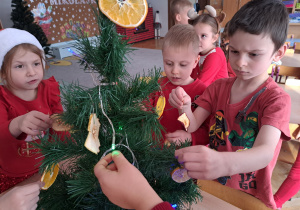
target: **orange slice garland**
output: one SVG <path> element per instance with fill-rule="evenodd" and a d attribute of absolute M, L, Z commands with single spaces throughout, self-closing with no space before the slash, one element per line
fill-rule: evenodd
<path fill-rule="evenodd" d="M 108 17 L 111 21 L 122 27 L 127 28 L 133 28 L 137 27 L 143 23 L 147 15 L 148 11 L 148 5 L 146 0 L 99 0 L 99 7 L 102 13 Z"/>

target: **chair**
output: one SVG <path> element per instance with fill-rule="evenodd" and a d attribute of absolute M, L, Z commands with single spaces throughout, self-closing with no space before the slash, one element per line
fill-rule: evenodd
<path fill-rule="evenodd" d="M 287 47 L 287 49 L 289 49 L 291 44 L 290 42 L 285 42 L 285 44 Z"/>
<path fill-rule="evenodd" d="M 293 39 L 294 38 L 294 34 L 288 34 L 287 37 L 287 39 Z"/>
<path fill-rule="evenodd" d="M 294 50 L 300 50 L 300 42 L 294 42 Z"/>
<path fill-rule="evenodd" d="M 281 83 L 282 76 L 284 76 L 286 77 L 284 82 L 282 83 L 286 83 L 285 82 L 289 75 L 290 76 L 297 78 L 300 78 L 300 67 L 293 67 L 281 65 L 278 65 L 276 68 L 275 72 L 276 76 L 275 80 L 277 83 Z"/>
<path fill-rule="evenodd" d="M 271 64 L 268 69 L 268 74 L 271 75 L 269 76 L 273 78 L 275 74 L 276 65 L 275 64 Z"/>

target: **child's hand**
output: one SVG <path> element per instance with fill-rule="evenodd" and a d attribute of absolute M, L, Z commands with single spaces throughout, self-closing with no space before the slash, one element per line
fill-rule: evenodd
<path fill-rule="evenodd" d="M 197 146 L 192 146 L 180 149 L 175 151 L 175 157 L 177 157 L 179 163 L 183 164 L 184 168 L 188 170 L 188 175 L 193 178 L 198 179 L 208 180 L 212 180 L 220 177 L 223 176 L 222 172 L 223 170 L 221 153 L 211 149 L 205 146 L 199 145 Z"/>
<path fill-rule="evenodd" d="M 191 134 L 183 130 L 176 130 L 176 131 L 172 133 L 168 133 L 165 135 L 168 141 L 171 142 L 175 142 L 178 146 L 181 142 L 185 142 L 188 138 L 190 142 L 192 139 Z"/>
<path fill-rule="evenodd" d="M 16 186 L 0 195 L 0 209 L 11 210 L 29 210 L 36 209 L 37 207 L 37 203 L 39 199 L 39 195 L 41 187 L 43 186 L 41 182 L 39 181 L 37 182 L 36 182 L 21 186 Z"/>
<path fill-rule="evenodd" d="M 9 129 L 11 133 L 14 137 L 17 137 L 23 132 L 29 135 L 35 136 L 41 134 L 40 131 L 44 131 L 52 126 L 53 120 L 47 115 L 41 112 L 36 111 L 32 111 L 28 113 L 15 118 L 12 120 L 9 126 Z"/>
<path fill-rule="evenodd" d="M 111 202 L 123 208 L 128 209 L 152 209 L 156 205 L 162 202 L 161 198 L 159 197 L 151 187 L 143 175 L 139 171 L 139 170 L 130 163 L 128 161 L 119 151 L 114 151 L 113 154 L 109 154 L 100 160 L 94 168 L 94 172 L 99 181 L 103 192 L 108 198 Z M 113 161 L 114 163 L 107 165 Z"/>
<path fill-rule="evenodd" d="M 186 93 L 182 87 L 178 87 L 175 89 L 173 89 L 169 96 L 169 102 L 171 105 L 172 106 L 178 109 L 190 108 L 191 106 L 191 100 L 190 96 Z"/>

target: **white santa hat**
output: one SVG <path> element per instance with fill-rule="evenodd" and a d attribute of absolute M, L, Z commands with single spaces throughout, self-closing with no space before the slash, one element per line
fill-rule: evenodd
<path fill-rule="evenodd" d="M 5 55 L 14 47 L 20 44 L 26 43 L 34 45 L 43 51 L 43 48 L 37 39 L 33 35 L 28 32 L 27 31 L 13 28 L 8 28 L 0 31 L 0 69 L 1 69 Z"/>

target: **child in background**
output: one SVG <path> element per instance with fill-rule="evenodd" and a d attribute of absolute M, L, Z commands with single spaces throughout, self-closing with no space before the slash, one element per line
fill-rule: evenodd
<path fill-rule="evenodd" d="M 36 204 L 41 184 L 38 180 L 41 176 L 37 174 L 41 157 L 29 142 L 40 142 L 37 136 L 43 136 L 48 129 L 52 127 L 53 120 L 49 116 L 55 113 L 61 113 L 63 109 L 61 104 L 59 86 L 53 77 L 43 81 L 45 63 L 44 58 L 44 52 L 42 47 L 36 38 L 31 34 L 23 30 L 10 28 L 0 31 L 0 75 L 4 85 L 0 87 L 0 140 L 1 144 L 0 151 L 0 210 L 6 205 L 15 207 L 21 205 L 31 207 L 25 209 L 32 209 Z M 33 179 L 33 183 L 30 183 L 29 179 Z M 10 200 L 14 204 L 7 204 Z"/>
<path fill-rule="evenodd" d="M 280 149 L 282 140 L 290 140 L 289 123 L 291 101 L 289 95 L 280 88 L 268 74 L 268 68 L 272 61 L 278 61 L 283 57 L 286 50 L 285 42 L 289 20 L 286 8 L 280 0 L 252 0 L 244 5 L 231 19 L 228 30 L 230 64 L 237 76 L 233 78 L 220 79 L 209 86 L 205 91 L 195 102 L 198 106 L 193 113 L 191 109 L 191 99 L 180 86 L 173 90 L 169 98 L 170 104 L 188 115 L 190 122 L 188 132 L 192 132 L 198 128 L 211 113 L 216 116 L 210 120 L 210 140 L 209 148 L 204 146 L 193 146 L 177 150 L 175 154 L 187 170 L 190 177 L 198 179 L 217 179 L 220 183 L 245 192 L 254 196 L 271 208 L 277 208 L 272 193 L 271 177 Z"/>
<path fill-rule="evenodd" d="M 191 16 L 189 21 L 194 27 L 199 37 L 200 41 L 200 62 L 193 71 L 191 77 L 194 78 L 199 78 L 207 87 L 213 82 L 218 79 L 223 78 L 228 78 L 228 75 L 226 59 L 224 53 L 220 47 L 216 47 L 216 43 L 219 37 L 219 32 L 220 28 L 219 23 L 224 20 L 218 20 L 215 16 L 216 12 L 213 7 L 209 6 L 205 6 L 208 8 L 209 14 L 195 15 Z M 224 16 L 220 16 L 221 18 L 226 17 Z"/>
<path fill-rule="evenodd" d="M 172 0 L 170 4 L 170 8 L 172 20 L 173 21 L 172 25 L 177 24 L 188 24 L 188 20 L 189 18 L 187 15 L 188 11 L 192 8 L 193 8 L 193 4 L 188 0 Z"/>
<path fill-rule="evenodd" d="M 204 125 L 194 132 L 190 134 L 185 131 L 184 127 L 177 119 L 179 116 L 178 110 L 171 107 L 168 101 L 169 95 L 173 89 L 179 86 L 183 88 L 192 99 L 192 102 L 203 93 L 206 87 L 198 78 L 192 79 L 190 75 L 193 69 L 197 64 L 199 60 L 199 39 L 193 27 L 187 24 L 178 24 L 170 28 L 163 41 L 162 50 L 164 69 L 166 76 L 159 80 L 162 91 L 157 92 L 150 96 L 151 107 L 155 107 L 158 100 L 161 95 L 166 98 L 166 104 L 162 115 L 160 118 L 160 122 L 166 132 L 162 132 L 163 137 L 162 144 L 167 140 L 170 142 L 175 142 L 179 140 L 184 141 L 187 139 L 193 140 L 193 144 L 208 144 L 208 127 Z M 195 104 L 191 104 L 192 111 L 196 108 Z"/>
<path fill-rule="evenodd" d="M 287 177 L 282 184 L 276 193 L 275 192 L 274 198 L 277 208 L 281 209 L 283 204 L 293 197 L 293 196 L 297 194 L 300 189 L 300 148 L 299 148 L 297 157 Z"/>

